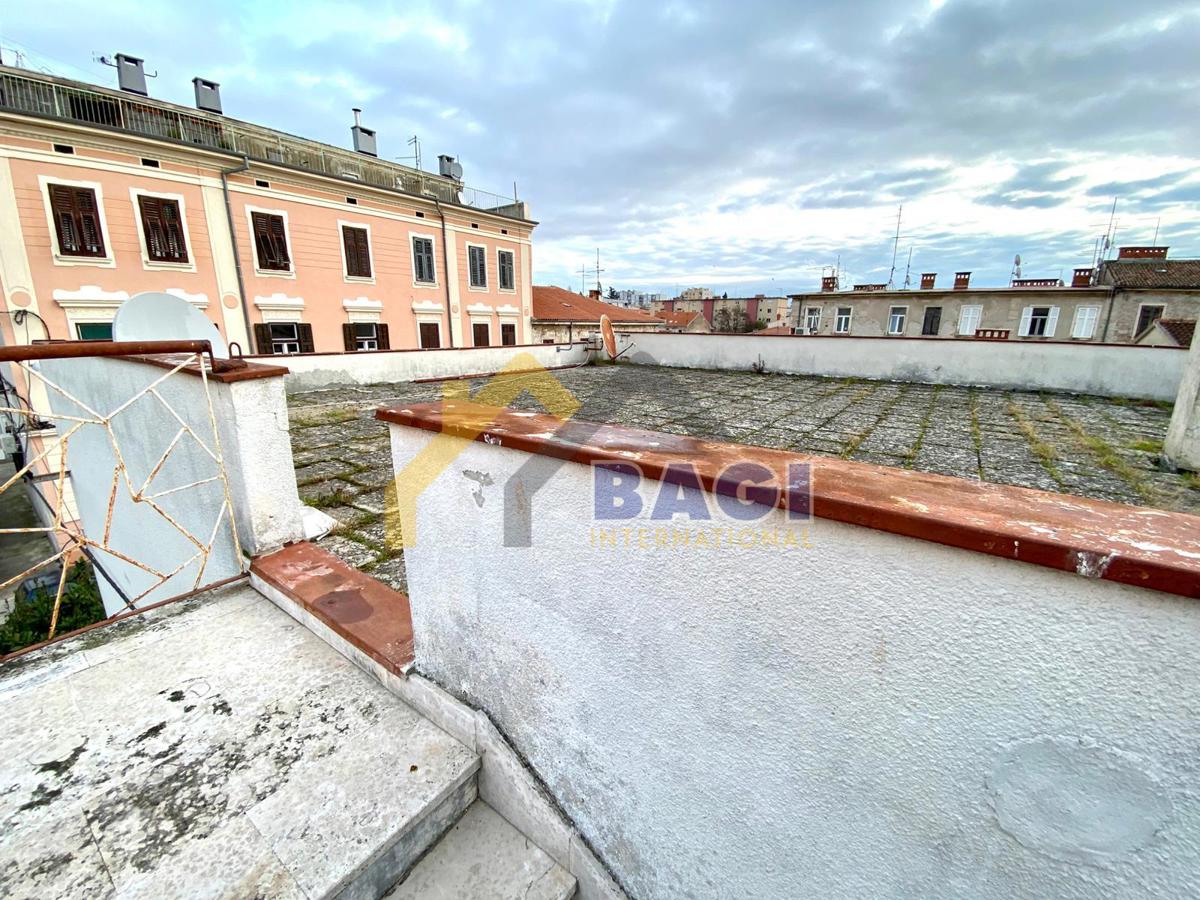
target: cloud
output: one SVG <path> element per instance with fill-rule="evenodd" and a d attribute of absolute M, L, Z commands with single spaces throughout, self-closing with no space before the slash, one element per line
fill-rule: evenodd
<path fill-rule="evenodd" d="M 1194 49 L 1200 39 L 1200 12 L 1193 3 L 1147 1 L 1134 9 L 1113 0 L 1086 2 L 875 0 L 837 4 L 783 0 L 745 0 L 734 8 L 714 0 L 677 0 L 656 6 L 628 0 L 487 4 L 474 0 L 324 4 L 279 2 L 141 5 L 117 0 L 100 19 L 80 0 L 67 0 L 52 21 L 35 7 L 15 6 L 6 17 L 5 36 L 107 84 L 113 73 L 89 62 L 93 51 L 138 53 L 161 75 L 150 84 L 154 95 L 189 103 L 192 75 L 219 79 L 230 115 L 346 146 L 352 106 L 361 106 L 385 157 L 405 156 L 410 135 L 419 134 L 427 161 L 444 151 L 461 157 L 469 184 L 502 193 L 515 181 L 542 224 L 534 235 L 537 280 L 573 285 L 598 246 L 609 278 L 618 286 L 668 289 L 695 281 L 719 289 L 800 290 L 816 286 L 821 267 L 841 258 L 844 269 L 886 278 L 891 266 L 896 209 L 904 204 L 900 256 L 922 270 L 974 269 L 976 283 L 1004 283 L 1015 251 L 1049 274 L 1087 261 L 1116 195 L 1122 236 L 1148 242 L 1159 217 L 1177 255 L 1200 255 L 1194 220 L 1200 117 L 1192 114 L 1200 84 Z M 70 20 L 89 22 L 87 30 L 58 27 Z"/>

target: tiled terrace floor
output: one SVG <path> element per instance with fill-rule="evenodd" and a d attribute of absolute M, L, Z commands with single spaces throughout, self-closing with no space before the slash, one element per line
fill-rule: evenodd
<path fill-rule="evenodd" d="M 583 403 L 576 418 L 768 447 L 782 448 L 1186 512 L 1200 512 L 1200 481 L 1158 470 L 1156 462 L 1171 414 L 1167 406 L 1095 397 L 840 379 L 620 365 L 582 368 L 551 373 Z M 385 546 L 383 487 L 392 475 L 386 426 L 372 418 L 375 409 L 384 403 L 440 400 L 444 384 L 400 383 L 365 387 L 337 387 L 290 397 L 293 444 L 301 497 L 335 517 L 343 527 L 320 543 L 343 559 L 404 590 L 404 572 L 401 554 Z M 526 392 L 513 405 L 535 409 L 540 406 Z M 462 390 L 464 382 L 448 382 L 452 389 Z M 473 394 L 484 382 L 469 382 Z"/>

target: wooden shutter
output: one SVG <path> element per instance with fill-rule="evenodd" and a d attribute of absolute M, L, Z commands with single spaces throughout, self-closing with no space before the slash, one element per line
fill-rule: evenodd
<path fill-rule="evenodd" d="M 148 257 L 153 261 L 187 263 L 188 259 L 179 206 L 175 200 L 146 196 L 138 196 L 139 207 Z"/>
<path fill-rule="evenodd" d="M 1031 323 L 1033 314 L 1033 307 L 1029 306 L 1023 309 L 1022 315 L 1019 328 L 1019 336 L 1030 336 Z"/>
<path fill-rule="evenodd" d="M 499 251 L 498 256 L 498 269 L 499 287 L 503 290 L 513 290 L 515 285 L 514 280 L 514 256 L 512 252 L 508 251 Z"/>
<path fill-rule="evenodd" d="M 349 226 L 343 226 L 343 240 L 346 264 L 346 273 L 348 277 L 371 277 L 371 264 L 369 246 L 368 233 L 365 228 Z"/>
<path fill-rule="evenodd" d="M 472 246 L 468 248 L 469 254 L 470 282 L 472 286 L 479 287 L 486 287 L 486 252 L 484 248 Z"/>
<path fill-rule="evenodd" d="M 357 346 L 356 342 L 355 329 L 353 324 L 343 324 L 342 329 L 345 352 L 351 352 L 355 351 Z"/>
<path fill-rule="evenodd" d="M 389 329 L 387 324 L 376 324 L 377 345 L 380 350 L 386 350 L 390 349 Z"/>
<path fill-rule="evenodd" d="M 282 216 L 252 211 L 252 220 L 255 244 L 257 248 L 259 267 L 265 269 L 286 271 L 290 269 L 290 259 L 287 248 L 286 233 Z"/>
<path fill-rule="evenodd" d="M 297 331 L 300 350 L 301 353 L 311 353 L 315 351 L 311 324 L 302 323 L 297 325 Z"/>
<path fill-rule="evenodd" d="M 48 187 L 60 252 L 64 255 L 74 256 L 105 257 L 105 250 L 97 205 L 94 191 L 88 188 L 71 187 L 53 184 Z"/>
<path fill-rule="evenodd" d="M 254 332 L 254 337 L 257 353 L 262 354 L 269 354 L 273 353 L 273 347 L 271 339 L 271 333 L 269 324 L 256 324 L 253 326 Z"/>
<path fill-rule="evenodd" d="M 1059 307 L 1055 306 L 1049 308 L 1049 313 L 1045 331 L 1045 336 L 1049 338 L 1054 337 L 1059 316 Z"/>

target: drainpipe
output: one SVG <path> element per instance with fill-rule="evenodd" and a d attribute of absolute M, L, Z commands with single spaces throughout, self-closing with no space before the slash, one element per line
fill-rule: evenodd
<path fill-rule="evenodd" d="M 450 293 L 448 257 L 452 249 L 449 243 L 446 219 L 439 199 L 435 195 L 434 200 L 441 222 L 444 256 L 443 269 L 447 317 L 449 348 L 454 349 L 453 326 L 452 316 L 454 316 Z"/>
<path fill-rule="evenodd" d="M 1111 290 L 1108 304 L 1108 308 L 1104 325 L 1101 342 L 1106 343 L 1109 330 L 1109 326 L 1118 287 L 1114 286 Z"/>
<path fill-rule="evenodd" d="M 251 325 L 245 289 L 243 272 L 236 234 L 228 181 L 229 175 L 248 171 L 250 167 L 248 157 L 243 154 L 241 164 L 237 167 L 221 170 L 220 174 L 229 230 L 235 265 L 239 295 L 247 339 L 252 353 L 260 349 L 254 346 L 253 329 Z"/>

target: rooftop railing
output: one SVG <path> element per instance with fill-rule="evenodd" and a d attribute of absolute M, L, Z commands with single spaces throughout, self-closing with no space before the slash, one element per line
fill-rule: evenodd
<path fill-rule="evenodd" d="M 83 87 L 56 77 L 0 68 L 0 108 L 20 113 L 68 121 L 224 151 L 254 159 L 465 206 L 519 219 L 524 216 L 515 198 L 469 188 L 456 181 L 399 164 L 208 113 L 189 110 L 168 103 L 97 88 Z"/>

